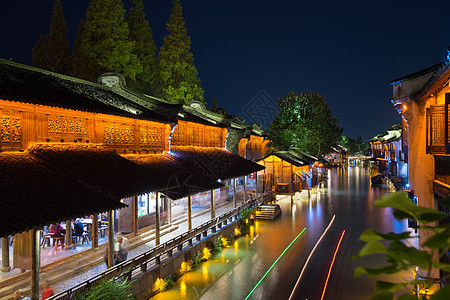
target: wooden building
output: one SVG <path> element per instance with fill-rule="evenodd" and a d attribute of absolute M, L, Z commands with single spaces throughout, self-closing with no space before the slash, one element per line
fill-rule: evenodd
<path fill-rule="evenodd" d="M 318 159 L 296 148 L 292 148 L 287 151 L 276 151 L 259 160 L 259 163 L 265 167 L 264 174 L 264 182 L 275 192 L 281 194 L 293 194 L 304 189 L 308 189 L 313 185 L 317 184 L 317 173 L 315 176 L 312 170 L 314 165 Z"/>
<path fill-rule="evenodd" d="M 115 230 L 138 233 L 139 228 L 150 225 L 152 218 L 156 231 L 156 243 L 159 243 L 159 228 L 164 214 L 170 224 L 172 200 L 208 191 L 211 195 L 211 217 L 215 214 L 215 189 L 225 187 L 217 180 L 229 180 L 263 170 L 262 166 L 233 154 L 225 149 L 231 123 L 227 126 L 226 118 L 205 121 L 205 113 L 195 105 L 185 106 L 137 93 L 127 88 L 124 79 L 120 74 L 108 73 L 99 77 L 98 83 L 89 82 L 0 59 L 0 155 L 2 206 L 11 208 L 0 211 L 0 225 L 3 248 L 9 248 L 7 239 L 9 235 L 14 235 L 14 267 L 32 270 L 32 297 L 37 299 L 39 283 L 39 231 L 44 225 L 64 221 L 70 229 L 70 219 L 92 215 L 92 247 L 98 247 L 98 213 L 108 212 L 110 261 L 112 265 L 112 249 Z M 154 203 L 155 210 L 140 217 L 139 212 L 140 200 Z M 3 250 L 2 260 L 6 265 L 1 270 L 9 269 L 9 258 Z M 71 244 L 71 234 L 69 228 L 66 237 L 66 246 Z"/>
<path fill-rule="evenodd" d="M 408 176 L 407 171 L 408 168 L 406 155 L 402 150 L 403 143 L 402 142 L 402 129 L 400 124 L 393 124 L 388 130 L 373 137 L 369 140 L 370 142 L 372 153 L 372 158 L 377 161 L 380 172 L 385 172 L 388 178 L 396 176 L 401 177 L 406 181 Z"/>

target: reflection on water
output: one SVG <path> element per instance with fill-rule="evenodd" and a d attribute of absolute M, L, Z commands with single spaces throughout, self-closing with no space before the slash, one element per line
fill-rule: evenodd
<path fill-rule="evenodd" d="M 293 286 L 299 276 L 291 268 L 300 269 L 308 255 L 334 214 L 337 216 L 333 226 L 348 230 L 346 238 L 348 242 L 346 258 L 355 253 L 360 247 L 356 240 L 365 228 L 370 227 L 383 232 L 395 231 L 399 232 L 407 229 L 405 222 L 398 222 L 393 219 L 391 210 L 374 208 L 373 202 L 387 193 L 394 192 L 389 186 L 371 188 L 368 170 L 360 167 L 329 169 L 327 182 L 324 189 L 320 189 L 318 193 L 312 191 L 310 199 L 306 198 L 296 199 L 292 205 L 289 197 L 280 198 L 279 202 L 282 212 L 281 217 L 274 221 L 258 221 L 252 226 L 248 236 L 237 239 L 219 255 L 182 276 L 171 289 L 157 295 L 152 299 L 244 299 L 283 251 L 305 226 L 305 232 L 279 261 L 252 295 L 252 299 L 267 299 L 268 295 L 278 296 L 281 291 Z M 348 267 L 342 275 L 346 277 L 347 288 L 352 290 L 353 271 Z M 367 287 L 361 286 L 361 290 Z"/>

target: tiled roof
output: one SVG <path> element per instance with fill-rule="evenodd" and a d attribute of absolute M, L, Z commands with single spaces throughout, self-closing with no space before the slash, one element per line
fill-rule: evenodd
<path fill-rule="evenodd" d="M 100 113 L 169 123 L 177 123 L 177 113 L 182 107 L 178 104 L 171 104 L 131 92 L 127 89 L 113 88 L 40 69 L 16 63 L 8 60 L 0 59 L 0 99 L 77 110 L 96 113 Z"/>
<path fill-rule="evenodd" d="M 223 185 L 212 178 L 195 171 L 195 168 L 187 163 L 168 154 L 162 155 L 151 154 L 149 155 L 126 155 L 124 157 L 133 162 L 149 169 L 159 174 L 161 180 L 167 183 L 167 189 L 163 193 L 170 198 L 174 200 L 205 191 L 222 187 Z M 175 189 L 171 187 L 176 186 Z"/>
<path fill-rule="evenodd" d="M 78 181 L 82 185 L 103 190 L 114 195 L 122 198 L 138 194 L 142 194 L 155 191 L 169 188 L 168 183 L 160 173 L 170 171 L 161 167 L 150 170 L 134 163 L 101 145 L 76 143 L 78 144 L 36 144 L 29 149 L 30 154 L 40 160 L 45 162 L 52 170 L 67 174 Z"/>
<path fill-rule="evenodd" d="M 194 147 L 180 146 L 171 148 L 171 153 L 181 159 L 196 167 L 198 171 L 207 176 L 209 176 L 215 179 L 223 179 L 221 180 L 244 176 L 264 169 L 265 167 L 220 148 L 206 147 Z"/>
<path fill-rule="evenodd" d="M 297 148 L 291 148 L 287 151 L 276 151 L 269 154 L 263 158 L 259 160 L 257 161 L 259 161 L 263 160 L 271 155 L 274 155 L 283 160 L 297 167 L 305 166 L 308 165 L 312 164 L 318 160 L 317 158 Z"/>
<path fill-rule="evenodd" d="M 4 237 L 35 228 L 41 228 L 46 225 L 88 215 L 125 207 L 126 205 L 120 203 L 120 199 L 104 192 L 100 193 L 79 184 L 69 177 L 53 171 L 43 164 L 26 153 L 14 154 L 1 153 L 0 158 L 0 201 L 2 208 L 0 212 L 0 236 Z"/>

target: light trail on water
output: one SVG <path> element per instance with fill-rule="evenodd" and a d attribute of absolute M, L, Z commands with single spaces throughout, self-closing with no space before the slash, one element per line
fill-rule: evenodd
<path fill-rule="evenodd" d="M 310 253 L 304 265 L 297 281 L 295 285 L 289 298 L 289 300 L 294 299 L 294 293 L 297 288 L 303 274 L 308 264 L 310 259 L 315 251 L 318 245 L 321 241 L 331 226 L 334 221 L 335 217 L 335 215 L 333 215 L 333 217 L 329 224 L 319 239 Z"/>
<path fill-rule="evenodd" d="M 335 259 L 340 246 L 342 240 L 345 233 L 345 230 L 343 230 L 339 241 L 334 254 L 331 265 L 330 266 L 327 277 L 324 288 L 322 293 L 321 300 L 323 300 L 327 286 L 328 282 Z"/>
<path fill-rule="evenodd" d="M 262 277 L 255 286 L 250 292 L 245 299 L 246 300 L 248 299 L 255 290 L 268 274 L 278 261 L 284 254 L 292 245 L 300 236 L 307 228 L 308 227 L 304 227 L 304 228 L 292 241 L 285 249 L 275 261 Z"/>

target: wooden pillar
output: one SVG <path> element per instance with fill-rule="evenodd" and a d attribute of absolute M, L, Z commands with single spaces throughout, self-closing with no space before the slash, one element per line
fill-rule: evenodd
<path fill-rule="evenodd" d="M 237 207 L 236 200 L 236 178 L 234 178 L 233 181 L 233 207 L 235 208 Z"/>
<path fill-rule="evenodd" d="M 211 190 L 210 192 L 211 198 L 211 219 L 214 219 L 215 217 L 215 190 Z"/>
<path fill-rule="evenodd" d="M 246 176 L 242 177 L 244 178 L 244 198 L 243 202 L 244 204 L 247 200 L 247 192 L 246 188 L 247 182 L 247 178 Z"/>
<path fill-rule="evenodd" d="M 98 214 L 93 214 L 92 217 L 92 224 L 91 228 L 92 232 L 91 238 L 92 236 L 92 248 L 94 249 L 98 249 L 98 242 L 99 236 L 98 231 L 99 233 L 98 226 Z"/>
<path fill-rule="evenodd" d="M 107 244 L 108 250 L 108 268 L 110 268 L 114 266 L 114 246 L 115 242 L 114 235 L 114 212 L 115 211 L 112 210 L 108 211 L 108 246 Z"/>
<path fill-rule="evenodd" d="M 171 207 L 171 199 L 169 197 L 165 197 L 166 204 L 168 215 L 167 213 L 168 222 L 169 226 L 171 223 L 172 216 Z"/>
<path fill-rule="evenodd" d="M 10 266 L 9 247 L 9 237 L 3 237 L 2 240 L 2 263 L 1 272 L 9 272 L 11 268 Z"/>
<path fill-rule="evenodd" d="M 136 196 L 133 196 L 133 203 L 134 205 L 133 210 L 134 214 L 133 215 L 134 219 L 133 226 L 133 231 L 136 236 L 138 233 L 138 196 L 134 195 Z"/>
<path fill-rule="evenodd" d="M 294 181 L 294 177 L 293 166 L 291 163 L 291 192 L 293 193 L 295 192 Z"/>
<path fill-rule="evenodd" d="M 32 248 L 31 255 L 31 300 L 39 300 L 39 285 L 40 263 L 40 231 L 32 228 L 31 233 L 32 231 L 31 248 Z"/>
<path fill-rule="evenodd" d="M 258 174 L 259 173 L 255 172 L 255 201 L 257 201 L 258 195 Z"/>
<path fill-rule="evenodd" d="M 155 208 L 156 212 L 155 215 L 155 246 L 158 246 L 160 243 L 160 209 L 159 204 L 160 198 L 159 200 L 160 194 L 159 192 L 156 192 L 156 203 Z"/>
<path fill-rule="evenodd" d="M 188 196 L 188 230 L 191 230 L 192 228 L 192 196 Z"/>
<path fill-rule="evenodd" d="M 71 249 L 72 247 L 72 227 L 71 220 L 66 220 L 66 226 L 65 243 L 65 249 Z"/>

